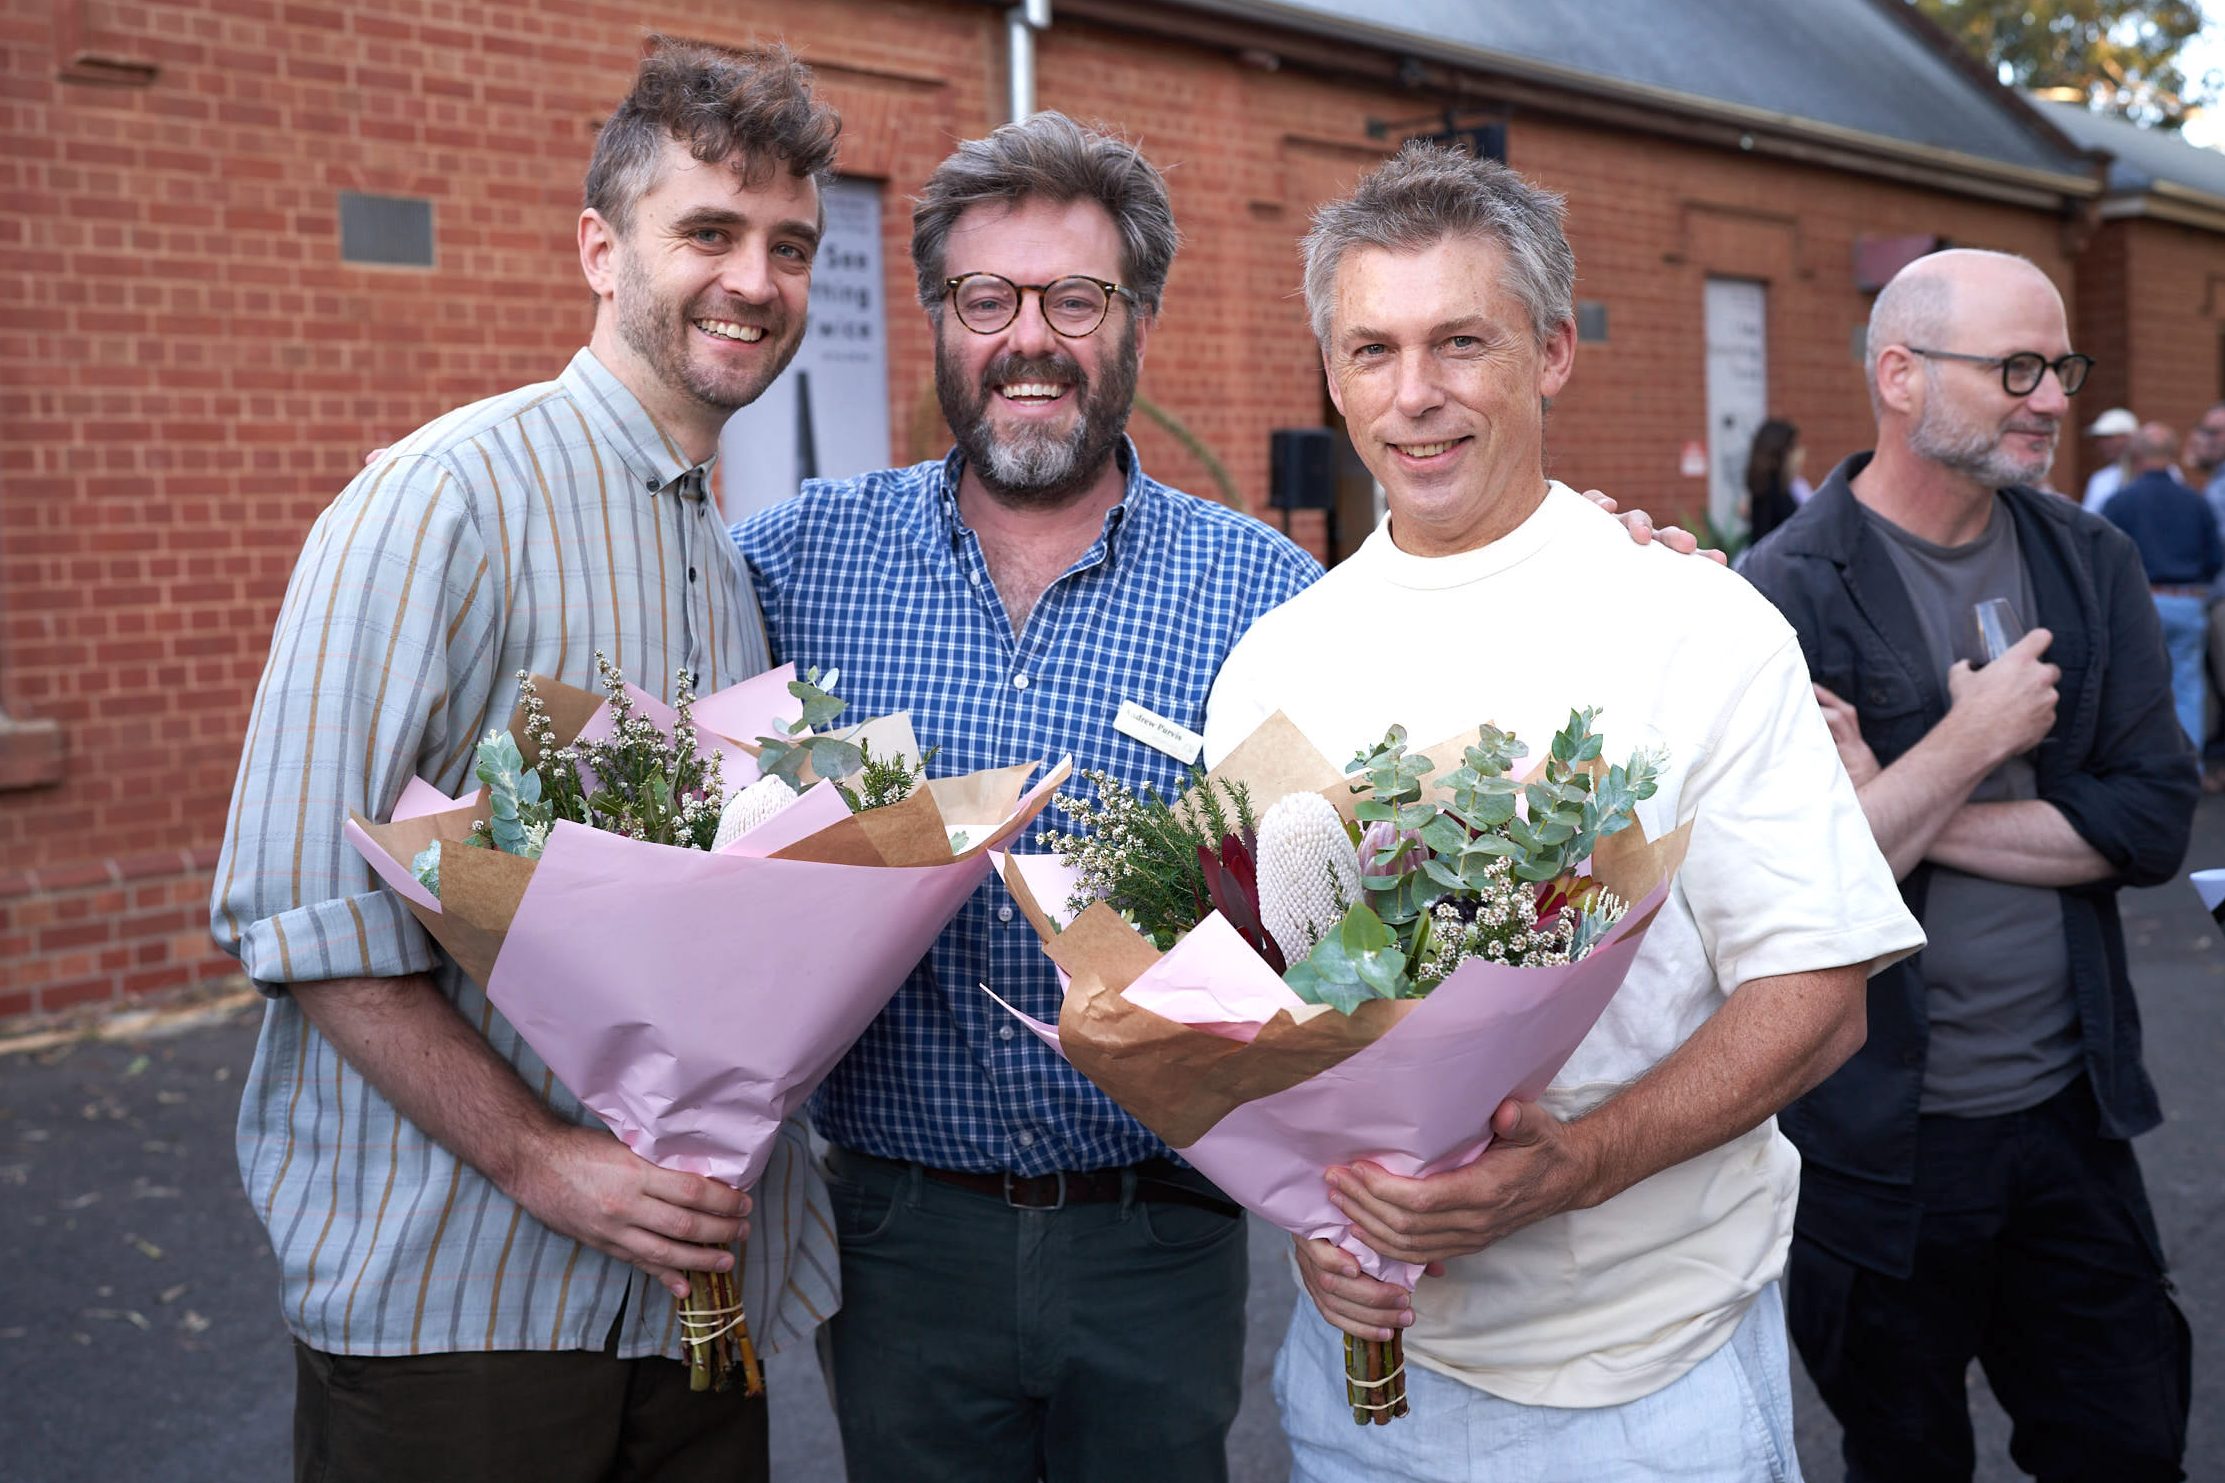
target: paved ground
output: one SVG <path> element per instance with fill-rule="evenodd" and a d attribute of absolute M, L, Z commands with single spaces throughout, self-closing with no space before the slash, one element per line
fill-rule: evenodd
<path fill-rule="evenodd" d="M 241 1194 L 231 1152 L 231 1119 L 254 1037 L 252 1018 L 140 1043 L 95 1043 L 0 1059 L 0 1475 L 32 1482 L 276 1483 L 287 1476 L 290 1360 L 263 1235 Z M 2139 1146 L 2198 1348 L 2190 1476 L 2225 1479 L 2225 1377 L 2218 1368 L 2217 1336 L 2225 1332 L 2225 1054 L 2225 944 L 2183 882 L 2127 898 L 2127 929 L 2148 1026 L 2149 1058 L 2171 1120 Z M 1288 1467 L 1265 1390 L 1291 1291 L 1274 1233 L 1256 1228 L 1246 1400 L 1230 1449 L 1236 1483 L 1282 1480 Z M 807 1354 L 773 1362 L 775 1475 L 786 1483 L 833 1483 L 840 1475 L 830 1415 L 814 1362 Z M 1837 1479 L 1835 1430 L 1799 1376 L 1802 1458 L 1812 1480 Z M 1985 1481 L 2016 1478 L 2005 1457 L 2005 1424 L 1982 1390 L 1976 1403 Z M 2225 864 L 2225 802 L 2204 805 L 2192 865 Z"/>

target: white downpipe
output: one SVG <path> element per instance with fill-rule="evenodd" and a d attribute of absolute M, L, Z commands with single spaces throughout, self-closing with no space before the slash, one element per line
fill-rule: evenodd
<path fill-rule="evenodd" d="M 1010 120 L 1022 121 L 1036 112 L 1035 68 L 1035 32 L 1048 29 L 1051 23 L 1051 0 L 1023 0 L 1006 11 L 1008 47 L 1008 99 Z"/>

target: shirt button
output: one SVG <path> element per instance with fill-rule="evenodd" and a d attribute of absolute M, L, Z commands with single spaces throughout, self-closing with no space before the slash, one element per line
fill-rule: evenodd
<path fill-rule="evenodd" d="M 697 579 L 697 569 L 691 565 L 687 571 L 687 577 L 690 582 L 695 582 Z"/>
<path fill-rule="evenodd" d="M 1017 689 L 1024 690 L 1030 685 L 1030 679 L 1025 673 L 1013 675 L 1012 685 Z"/>
<path fill-rule="evenodd" d="M 999 906 L 996 915 L 999 923 L 1010 923 L 1014 917 L 1014 911 L 1010 904 Z"/>
<path fill-rule="evenodd" d="M 1016 1141 L 1022 1148 L 1031 1147 L 1035 1140 L 1032 1131 L 1023 1130 L 1017 1134 Z"/>
<path fill-rule="evenodd" d="M 659 481 L 653 476 L 649 476 L 644 479 L 644 487 L 648 492 L 655 493 L 661 488 Z"/>
<path fill-rule="evenodd" d="M 999 1027 L 998 1039 L 1008 1041 L 1014 1037 L 1014 1030 L 1011 1024 L 1007 1023 Z"/>

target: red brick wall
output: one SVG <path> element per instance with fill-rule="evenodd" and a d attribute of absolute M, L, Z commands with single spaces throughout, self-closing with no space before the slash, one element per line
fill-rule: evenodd
<path fill-rule="evenodd" d="M 893 424 L 898 459 L 939 453 L 941 432 L 912 434 L 932 365 L 924 318 L 911 311 L 906 200 L 953 141 L 1001 117 L 1002 12 L 959 0 L 718 0 L 297 3 L 269 0 L 14 0 L 0 18 L 0 708 L 61 725 L 66 759 L 58 783 L 0 791 L 0 1015 L 189 981 L 226 970 L 197 933 L 247 707 L 278 600 L 305 528 L 371 448 L 455 404 L 553 374 L 590 327 L 572 246 L 579 185 L 595 122 L 624 88 L 647 30 L 730 43 L 777 33 L 805 54 L 845 116 L 844 168 L 886 182 Z M 1705 435 L 1701 289 L 1710 271 L 1767 279 L 1772 408 L 1805 428 L 1813 477 L 1867 438 L 1867 410 L 1847 345 L 1868 304 L 1852 287 L 1851 244 L 1859 232 L 1923 232 L 2024 251 L 2064 278 L 2055 225 L 2046 215 L 1530 114 L 1512 124 L 1512 161 L 1569 195 L 1584 296 L 1610 305 L 1611 341 L 1585 347 L 1553 425 L 1555 472 L 1678 515 L 1698 510 L 1704 491 L 1675 473 L 1677 448 Z M 1169 171 L 1186 243 L 1145 365 L 1142 393 L 1213 448 L 1248 503 L 1264 500 L 1270 428 L 1320 423 L 1327 407 L 1300 300 L 1294 243 L 1311 209 L 1385 154 L 1363 121 L 1417 112 L 1414 95 L 1238 67 L 1226 53 L 1137 39 L 1064 18 L 1040 42 L 1040 102 L 1125 128 Z M 336 191 L 429 196 L 435 203 L 439 266 L 430 272 L 339 263 Z M 1215 492 L 1203 463 L 1141 415 L 1133 426 L 1148 468 L 1182 488 Z M 60 80 L 77 46 L 158 69 L 147 87 Z"/>
<path fill-rule="evenodd" d="M 648 30 L 732 43 L 779 33 L 820 63 L 822 84 L 848 117 L 844 152 L 853 169 L 912 189 L 953 140 L 984 126 L 998 16 L 982 7 L 852 3 L 452 4 L 437 0 L 321 5 L 258 0 L 139 3 L 16 2 L 0 18 L 0 709 L 61 725 L 64 759 L 58 783 L 0 791 L 0 1016 L 219 976 L 231 966 L 205 942 L 205 899 L 245 719 L 279 598 L 305 530 L 370 449 L 457 404 L 556 373 L 592 320 L 572 249 L 581 178 L 597 120 L 625 88 Z M 341 189 L 433 199 L 439 264 L 433 272 L 340 264 L 334 195 Z M 148 87 L 60 80 L 78 46 L 156 67 Z M 928 362 L 916 315 L 893 324 L 900 407 Z M 889 261 L 904 263 L 905 213 L 890 211 Z"/>
<path fill-rule="evenodd" d="M 2081 428 L 2106 409 L 2130 404 L 2132 394 L 2131 325 L 2128 308 L 2128 249 L 2138 223 L 2112 223 L 2101 226 L 2080 254 L 2076 270 L 2080 293 L 2074 327 L 2075 347 L 2097 359 L 2075 408 Z M 2091 442 L 2081 437 L 2080 444 L 2090 466 L 2097 466 Z"/>
<path fill-rule="evenodd" d="M 2183 434 L 2207 408 L 2225 395 L 2225 244 L 2216 233 L 2160 220 L 2138 218 L 2106 223 L 2096 245 L 2122 262 L 2114 293 L 2090 310 L 2089 318 L 2113 319 L 2121 326 L 2119 350 L 2124 359 L 2119 399 L 2093 402 L 2094 407 L 2127 405 L 2145 420 L 2161 420 Z"/>

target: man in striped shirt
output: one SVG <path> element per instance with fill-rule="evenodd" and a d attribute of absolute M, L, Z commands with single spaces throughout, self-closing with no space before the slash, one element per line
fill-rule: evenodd
<path fill-rule="evenodd" d="M 590 686 L 598 650 L 667 700 L 682 669 L 706 692 L 763 669 L 768 647 L 749 578 L 706 497 L 720 427 L 774 378 L 798 347 L 838 122 L 784 49 L 733 55 L 661 42 L 598 139 L 579 225 L 580 264 L 598 301 L 592 340 L 555 379 L 446 414 L 375 459 L 318 521 L 295 568 L 251 715 L 213 900 L 214 934 L 271 998 L 238 1123 L 242 1174 L 280 1261 L 286 1319 L 297 1340 L 296 1473 L 303 1478 L 739 1480 L 767 1472 L 764 1401 L 688 1394 L 666 1289 L 684 1291 L 683 1271 L 730 1269 L 752 1202 L 736 1190 L 641 1161 L 585 1111 L 342 840 L 348 809 L 383 818 L 413 773 L 454 794 L 468 785 L 475 740 L 511 716 L 521 670 Z M 803 1337 L 833 1308 L 838 1292 L 824 1195 L 798 1134 L 784 1141 L 757 1190 L 743 1294 L 755 1335 L 766 1350 Z"/>

